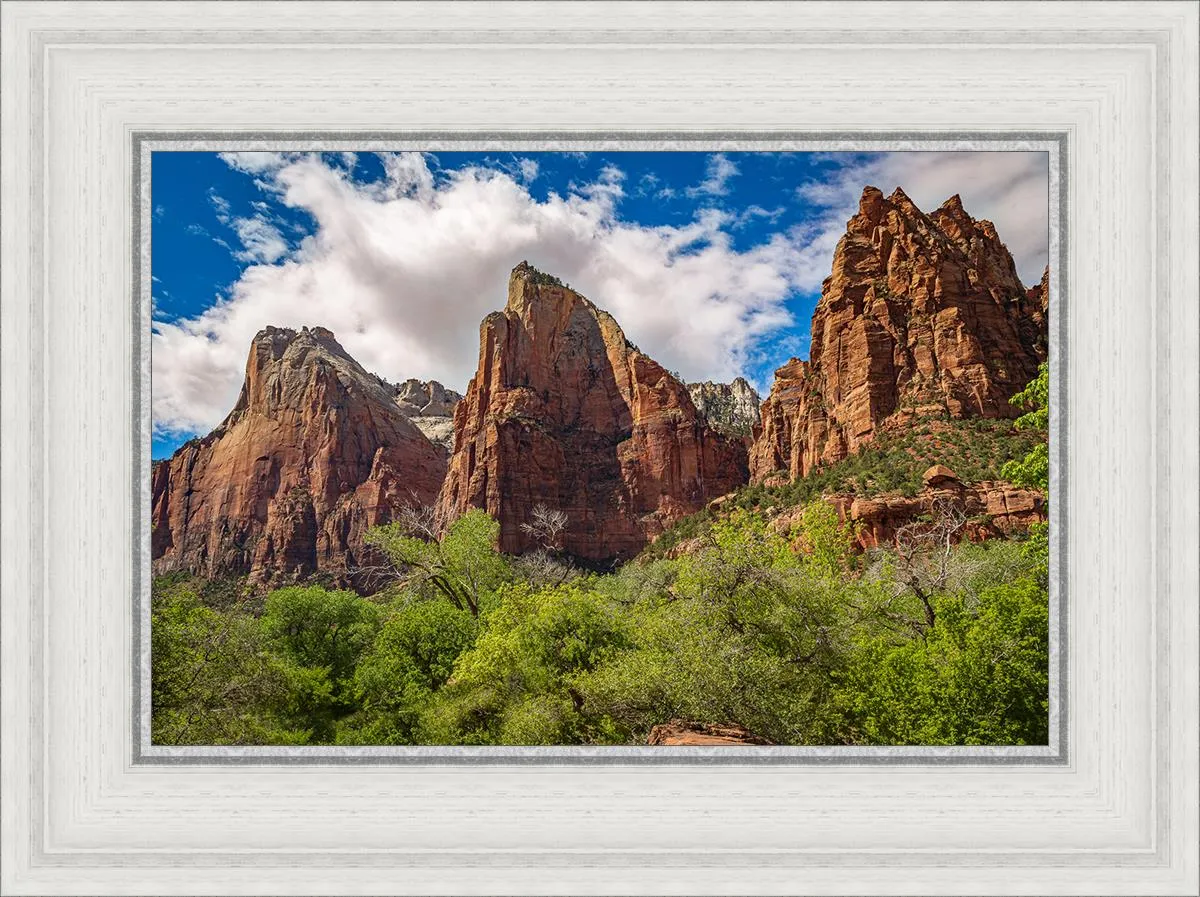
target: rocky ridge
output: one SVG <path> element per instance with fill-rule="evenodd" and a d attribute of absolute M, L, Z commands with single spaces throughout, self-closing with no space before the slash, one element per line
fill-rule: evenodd
<path fill-rule="evenodd" d="M 445 472 L 445 457 L 399 409 L 391 392 L 344 351 L 331 332 L 321 327 L 294 330 L 270 327 L 258 332 L 250 348 L 244 384 L 234 409 L 210 435 L 186 443 L 170 459 L 155 463 L 152 473 L 152 555 L 155 574 L 182 569 L 212 578 L 248 574 L 254 582 L 275 585 L 323 573 L 335 582 L 349 582 L 368 557 L 361 539 L 369 527 L 389 522 L 400 507 L 409 502 L 428 503 L 435 499 Z"/>
<path fill-rule="evenodd" d="M 698 413 L 717 431 L 730 435 L 749 437 L 760 420 L 759 408 L 761 403 L 759 395 L 744 378 L 738 377 L 730 383 L 714 383 L 709 381 L 687 384 L 688 392 Z"/>
<path fill-rule="evenodd" d="M 406 380 L 396 386 L 364 371 L 324 328 L 265 328 L 252 343 L 239 402 L 220 427 L 152 467 L 154 572 L 188 570 L 212 577 L 245 574 L 270 586 L 319 574 L 344 583 L 369 557 L 361 538 L 368 527 L 388 522 L 406 502 L 434 503 L 446 522 L 469 508 L 482 508 L 501 522 L 500 549 L 517 554 L 531 546 L 522 527 L 538 504 L 567 512 L 564 550 L 597 563 L 630 558 L 673 522 L 749 482 L 782 483 L 853 454 L 881 433 L 905 431 L 921 418 L 1010 418 L 1019 413 L 1009 402 L 1046 358 L 1049 275 L 1027 290 L 990 222 L 972 219 L 955 196 L 926 216 L 898 189 L 889 197 L 867 187 L 840 243 L 813 317 L 811 360 L 793 359 L 781 367 L 765 402 L 746 382 L 685 384 L 629 343 L 615 319 L 560 281 L 523 263 L 512 271 L 505 308 L 481 322 L 479 367 L 463 397 L 435 381 Z M 951 494 L 972 517 L 968 539 L 1007 534 L 1044 518 L 1044 496 L 997 481 L 963 484 L 952 476 L 931 482 L 917 496 L 829 494 L 842 517 L 857 524 L 862 549 L 887 543 L 897 530 Z"/>
<path fill-rule="evenodd" d="M 393 385 L 381 380 L 388 388 L 395 391 L 395 402 L 405 416 L 435 444 L 444 449 L 447 455 L 453 450 L 454 433 L 453 420 L 454 407 L 463 398 L 460 394 L 445 387 L 437 380 L 423 381 L 411 378 L 402 383 Z"/>
<path fill-rule="evenodd" d="M 939 506 L 955 508 L 964 518 L 962 529 L 954 537 L 956 541 L 963 540 L 978 542 L 1015 535 L 1047 519 L 1045 497 L 1041 492 L 1000 481 L 961 482 L 952 471 L 938 465 L 926 472 L 924 488 L 913 497 L 891 494 L 863 497 L 848 493 L 834 493 L 824 497 L 836 510 L 842 522 L 851 524 L 857 547 L 863 551 L 893 545 L 899 530 L 915 521 L 937 516 Z M 777 532 L 788 534 L 799 521 L 802 508 L 776 515 L 770 523 Z"/>

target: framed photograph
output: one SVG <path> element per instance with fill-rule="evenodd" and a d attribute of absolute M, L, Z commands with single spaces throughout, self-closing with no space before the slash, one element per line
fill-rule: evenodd
<path fill-rule="evenodd" d="M 1198 8 L 1186 3 L 640 3 L 7 3 L 3 5 L 2 539 L 2 891 L 9 894 L 777 893 L 782 894 L 1197 894 L 1200 890 L 1198 523 Z"/>

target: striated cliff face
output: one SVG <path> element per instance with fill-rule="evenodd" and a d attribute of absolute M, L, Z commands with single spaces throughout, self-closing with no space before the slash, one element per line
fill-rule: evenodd
<path fill-rule="evenodd" d="M 348 356 L 329 330 L 318 327 L 299 331 L 269 327 L 257 334 L 251 346 L 241 395 L 227 419 L 208 436 L 185 443 L 170 459 L 155 464 L 152 474 L 152 554 L 155 574 L 183 569 L 209 577 L 249 574 L 256 581 L 273 586 L 323 572 L 339 583 L 353 580 L 348 573 L 364 562 L 361 538 L 368 527 L 391 521 L 396 510 L 409 502 L 429 503 L 435 499 L 445 472 L 445 457 L 402 412 L 388 388 Z"/>
<path fill-rule="evenodd" d="M 730 384 L 706 382 L 688 384 L 687 388 L 698 413 L 706 420 L 713 429 L 726 434 L 740 436 L 750 436 L 755 425 L 759 423 L 760 396 L 743 377 L 738 377 Z"/>
<path fill-rule="evenodd" d="M 758 482 L 779 471 L 791 479 L 805 475 L 820 463 L 840 460 L 870 440 L 880 426 L 900 426 L 917 416 L 1008 418 L 1019 414 L 1008 401 L 1036 375 L 1038 364 L 1046 358 L 1048 275 L 1031 291 L 1021 284 L 1011 257 L 990 222 L 971 218 L 956 195 L 927 216 L 899 188 L 887 198 L 875 187 L 867 187 L 838 247 L 813 318 L 810 361 L 792 360 L 778 370 L 771 394 L 762 404 L 750 459 L 752 478 Z"/>
<path fill-rule="evenodd" d="M 481 325 L 479 367 L 455 413 L 455 445 L 438 504 L 444 520 L 471 508 L 482 508 L 501 523 L 500 549 L 516 553 L 528 547 L 528 536 L 520 529 L 538 503 L 568 513 L 563 548 L 578 557 L 599 561 L 630 558 L 669 523 L 702 507 L 709 499 L 745 484 L 748 474 L 745 442 L 718 434 L 699 415 L 685 386 L 629 342 L 615 320 L 583 297 L 522 262 L 511 274 L 505 310 L 490 314 Z"/>

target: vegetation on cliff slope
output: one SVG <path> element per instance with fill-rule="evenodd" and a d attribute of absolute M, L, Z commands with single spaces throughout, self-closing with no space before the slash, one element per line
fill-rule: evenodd
<path fill-rule="evenodd" d="M 1024 463 L 1026 457 L 1046 458 L 1046 426 L 1024 416 L 1016 422 L 1009 420 L 928 418 L 902 430 L 883 431 L 869 444 L 844 460 L 817 469 L 804 478 L 775 485 L 755 484 L 745 486 L 721 504 L 721 515 L 735 508 L 778 511 L 802 505 L 828 493 L 851 493 L 863 498 L 894 492 L 912 498 L 922 487 L 922 474 L 933 464 L 946 465 L 966 483 L 1003 479 L 1045 491 L 1046 487 L 1024 478 L 1018 478 L 1012 465 Z M 706 508 L 675 523 L 646 549 L 646 557 L 662 557 L 682 541 L 707 533 L 719 514 Z M 1015 397 L 1023 403 L 1030 401 L 1028 390 Z"/>

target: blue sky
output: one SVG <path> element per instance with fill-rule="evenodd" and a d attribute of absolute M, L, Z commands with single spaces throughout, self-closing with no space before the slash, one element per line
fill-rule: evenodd
<path fill-rule="evenodd" d="M 1029 284 L 1039 279 L 1046 257 L 1046 155 L 1039 153 L 543 153 L 261 153 L 155 152 L 152 159 L 153 457 L 165 457 L 187 439 L 210 431 L 235 401 L 251 336 L 264 325 L 326 325 L 364 366 L 392 380 L 434 378 L 461 392 L 477 363 L 479 320 L 504 304 L 506 272 L 523 259 L 562 278 L 615 316 L 635 344 L 688 380 L 745 377 L 766 394 L 775 368 L 794 355 L 807 357 L 810 319 L 835 246 L 865 184 L 903 189 L 928 211 L 957 191 L 971 214 L 993 220 Z"/>

